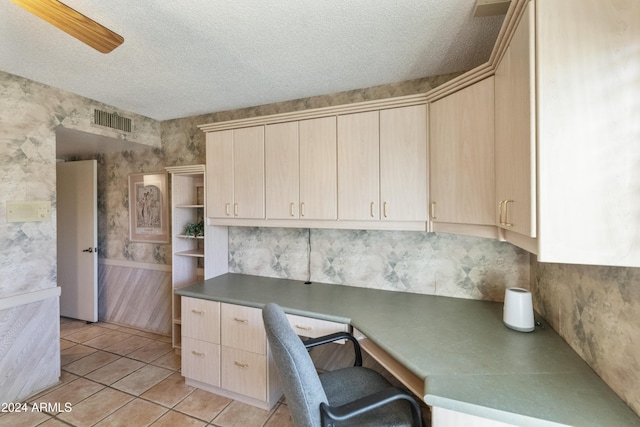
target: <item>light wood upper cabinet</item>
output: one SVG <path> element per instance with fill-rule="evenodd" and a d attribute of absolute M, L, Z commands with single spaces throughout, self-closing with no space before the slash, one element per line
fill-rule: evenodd
<path fill-rule="evenodd" d="M 380 111 L 380 218 L 385 221 L 427 221 L 427 113 L 426 104 L 406 107 L 390 109 Z"/>
<path fill-rule="evenodd" d="M 379 220 L 379 170 L 379 111 L 372 111 L 338 116 L 337 128 L 338 140 L 338 218 L 342 220 Z"/>
<path fill-rule="evenodd" d="M 265 146 L 266 180 L 266 219 L 290 219 L 333 220 L 337 219 L 337 176 L 336 153 L 336 117 L 332 116 L 322 118 L 266 125 Z"/>
<path fill-rule="evenodd" d="M 210 197 L 207 198 L 207 216 L 215 218 L 264 219 L 265 215 L 264 176 L 264 125 L 245 128 L 207 133 L 207 166 L 211 172 L 207 177 L 207 185 Z"/>
<path fill-rule="evenodd" d="M 494 133 L 494 79 L 490 77 L 439 100 L 431 104 L 429 109 L 430 151 L 430 164 L 431 218 L 432 222 L 477 225 L 495 225 Z"/>
<path fill-rule="evenodd" d="M 538 133 L 538 179 L 540 187 L 538 194 L 538 261 L 640 267 L 640 48 L 640 2 L 632 0 L 586 2 L 578 0 L 548 1 L 536 1 L 536 50 Z"/>
<path fill-rule="evenodd" d="M 233 195 L 233 130 L 210 132 L 206 134 L 206 164 L 209 171 L 207 175 L 207 216 L 217 218 L 222 218 L 231 217 L 232 213 Z"/>
<path fill-rule="evenodd" d="M 383 101 L 371 101 L 362 106 L 344 108 L 328 107 L 317 113 L 288 113 L 267 119 L 257 118 L 258 122 L 265 121 L 263 126 L 234 128 L 235 123 L 207 125 L 207 163 L 212 173 L 208 176 L 210 192 L 208 210 L 209 225 L 223 225 L 314 227 L 408 230 L 425 230 L 427 222 L 427 128 L 426 105 L 418 95 Z M 286 119 L 299 116 L 299 121 Z"/>
<path fill-rule="evenodd" d="M 299 141 L 300 205 L 299 210 L 301 218 L 312 220 L 337 220 L 337 175 L 336 116 L 304 120 L 299 121 Z"/>
<path fill-rule="evenodd" d="M 534 57 L 535 53 L 533 32 L 534 24 L 533 2 L 530 2 L 515 32 L 508 48 L 495 73 L 495 112 L 496 192 L 495 213 L 499 227 L 529 237 L 536 237 L 536 169 L 535 66 Z"/>
<path fill-rule="evenodd" d="M 298 121 L 294 122 L 280 123 L 266 126 L 265 135 L 266 207 L 266 219 L 290 219 L 299 217 L 299 158 Z"/>
<path fill-rule="evenodd" d="M 342 220 L 354 220 L 367 221 L 376 220 L 400 222 L 404 221 L 427 222 L 427 145 L 426 141 L 427 123 L 426 105 L 412 106 L 338 116 L 338 218 Z"/>
<path fill-rule="evenodd" d="M 239 218 L 265 218 L 264 161 L 264 126 L 258 126 L 234 130 L 234 215 Z"/>

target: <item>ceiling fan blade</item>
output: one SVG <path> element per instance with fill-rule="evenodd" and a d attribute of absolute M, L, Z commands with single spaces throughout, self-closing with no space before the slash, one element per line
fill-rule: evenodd
<path fill-rule="evenodd" d="M 56 0 L 10 0 L 14 3 L 62 30 L 86 44 L 103 53 L 108 53 L 123 43 L 124 38 L 64 4 Z"/>

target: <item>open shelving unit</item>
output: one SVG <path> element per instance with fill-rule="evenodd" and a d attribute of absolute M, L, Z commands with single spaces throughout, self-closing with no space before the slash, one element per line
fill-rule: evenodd
<path fill-rule="evenodd" d="M 204 225 L 204 235 L 188 235 L 186 231 L 188 224 L 196 224 L 201 221 L 206 225 L 206 172 L 205 165 L 192 165 L 171 167 L 166 168 L 171 177 L 172 271 L 172 344 L 178 353 L 181 348 L 181 326 L 182 322 L 181 303 L 181 297 L 175 293 L 176 290 L 192 284 L 228 272 L 228 234 L 227 227 L 209 226 Z"/>

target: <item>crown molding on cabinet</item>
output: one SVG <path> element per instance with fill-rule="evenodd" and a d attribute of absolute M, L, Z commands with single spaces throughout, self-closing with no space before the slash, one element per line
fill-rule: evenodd
<path fill-rule="evenodd" d="M 263 116 L 199 125 L 198 128 L 205 132 L 225 130 L 269 124 L 323 117 L 327 116 L 347 114 L 391 108 L 403 107 L 422 104 L 426 104 L 426 94 L 413 95 L 362 102 L 343 105 L 318 108 Z"/>

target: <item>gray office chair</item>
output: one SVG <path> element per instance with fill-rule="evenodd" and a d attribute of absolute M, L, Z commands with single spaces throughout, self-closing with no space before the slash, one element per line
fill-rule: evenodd
<path fill-rule="evenodd" d="M 361 367 L 361 352 L 357 340 L 347 333 L 337 333 L 303 342 L 292 329 L 282 308 L 273 303 L 265 305 L 262 313 L 267 336 L 293 420 L 296 427 L 345 426 L 406 426 L 421 427 L 422 423 L 418 404 L 411 395 L 395 387 L 375 371 Z M 340 339 L 349 339 L 354 345 L 356 356 L 356 366 L 336 370 L 319 375 L 306 349 Z"/>

